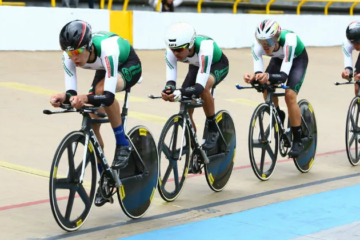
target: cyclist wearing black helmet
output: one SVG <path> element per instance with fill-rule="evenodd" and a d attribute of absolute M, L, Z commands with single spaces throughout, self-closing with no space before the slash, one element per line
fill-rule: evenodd
<path fill-rule="evenodd" d="M 55 107 L 59 107 L 61 103 L 70 103 L 75 108 L 81 108 L 86 104 L 90 104 L 95 106 L 106 105 L 98 111 L 101 112 L 106 112 L 114 132 L 116 140 L 116 147 L 114 159 L 112 165 L 113 168 L 125 168 L 132 150 L 125 136 L 121 120 L 119 103 L 115 99 L 115 93 L 123 91 L 132 87 L 141 77 L 142 70 L 140 60 L 132 47 L 128 41 L 113 33 L 104 31 L 92 33 L 91 27 L 86 21 L 76 20 L 68 23 L 62 28 L 59 36 L 61 49 L 63 50 L 63 65 L 65 76 L 65 82 L 66 92 L 51 96 L 50 103 Z M 78 95 L 77 90 L 77 84 L 76 67 L 88 69 L 96 70 L 95 75 L 89 93 L 85 95 Z M 94 124 L 93 129 L 103 150 L 104 144 L 100 134 L 100 124 Z M 95 201 L 95 206 L 101 206 L 110 200 L 103 199 L 98 189 Z M 103 172 L 99 163 L 99 168 L 100 174 Z M 114 202 L 111 198 L 110 202 Z M 91 116 L 95 118 L 98 116 Z"/>
<path fill-rule="evenodd" d="M 359 72 L 360 66 L 360 55 L 359 55 L 355 65 L 355 69 L 353 71 L 353 65 L 352 52 L 355 48 L 356 51 L 360 51 L 360 22 L 356 21 L 350 23 L 346 29 L 346 38 L 342 45 L 343 54 L 344 58 L 344 66 L 345 68 L 342 73 L 342 78 L 350 80 L 348 79 L 353 76 L 355 81 L 360 80 L 360 76 Z M 355 97 L 357 94 L 358 90 L 358 86 L 356 83 L 355 85 Z"/>

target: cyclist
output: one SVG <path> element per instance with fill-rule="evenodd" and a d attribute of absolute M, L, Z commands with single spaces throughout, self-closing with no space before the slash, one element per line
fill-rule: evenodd
<path fill-rule="evenodd" d="M 286 30 L 282 30 L 278 23 L 269 19 L 260 22 L 256 28 L 255 35 L 256 40 L 252 46 L 252 51 L 254 67 L 254 73 L 244 75 L 245 82 L 249 83 L 254 80 L 263 84 L 278 83 L 285 83 L 287 79 L 287 88 L 285 94 L 285 99 L 288 109 L 293 137 L 293 144 L 288 154 L 291 157 L 297 157 L 303 149 L 301 141 L 301 116 L 300 109 L 297 103 L 297 97 L 305 76 L 308 63 L 308 56 L 304 44 L 294 32 Z M 279 108 L 278 98 L 274 97 L 274 103 L 283 124 L 286 114 Z M 264 73 L 262 55 L 272 56 L 270 62 Z M 266 91 L 263 96 L 266 97 Z"/>
<path fill-rule="evenodd" d="M 208 134 L 207 138 L 202 146 L 203 150 L 209 150 L 215 147 L 219 136 L 216 126 L 215 119 L 215 109 L 213 96 L 211 94 L 211 89 L 217 85 L 228 75 L 229 65 L 228 59 L 212 38 L 202 35 L 197 35 L 195 29 L 190 25 L 184 22 L 179 22 L 174 24 L 167 30 L 165 38 L 166 50 L 165 54 L 166 70 L 166 85 L 162 93 L 163 100 L 168 101 L 181 101 L 182 97 L 199 97 L 204 100 L 203 109 L 207 119 L 208 125 Z M 183 83 L 181 88 L 176 89 L 177 71 L 177 62 L 180 62 L 189 64 L 188 72 Z M 188 113 L 196 132 L 196 129 L 193 118 L 194 109 L 189 109 Z"/>
<path fill-rule="evenodd" d="M 354 80 L 356 81 L 360 80 L 360 75 L 358 71 L 360 68 L 360 63 L 359 58 L 360 60 L 360 54 L 355 64 L 355 68 L 353 71 L 353 65 L 352 52 L 355 48 L 356 51 L 360 51 L 360 22 L 356 21 L 353 21 L 347 26 L 346 31 L 346 38 L 342 44 L 342 47 L 344 59 L 344 66 L 345 68 L 342 73 L 342 78 L 350 80 L 349 79 L 354 76 Z M 358 86 L 359 85 L 355 84 L 355 96 L 357 96 L 358 90 Z"/>
<path fill-rule="evenodd" d="M 61 103 L 70 103 L 73 107 L 78 109 L 84 106 L 84 104 L 90 104 L 96 106 L 101 106 L 98 112 L 106 112 L 114 132 L 116 143 L 115 153 L 112 168 L 117 169 L 126 167 L 132 149 L 126 138 L 122 124 L 120 114 L 120 107 L 118 102 L 115 98 L 115 93 L 131 88 L 140 79 L 142 70 L 140 60 L 132 47 L 128 41 L 113 33 L 104 31 L 92 33 L 91 27 L 86 21 L 76 20 L 68 23 L 62 28 L 59 36 L 61 49 L 63 50 L 63 65 L 65 76 L 65 84 L 66 92 L 51 96 L 50 103 L 55 107 L 59 107 Z M 77 90 L 77 82 L 76 67 L 95 70 L 95 75 L 88 94 L 78 95 Z M 113 199 L 107 200 L 102 198 L 99 187 L 97 191 L 95 202 L 95 206 L 101 206 L 108 202 L 113 202 Z M 94 124 L 93 129 L 102 149 L 105 147 L 100 133 L 100 124 Z M 98 163 L 100 175 L 102 172 L 101 165 Z M 92 117 L 97 117 L 92 114 Z"/>

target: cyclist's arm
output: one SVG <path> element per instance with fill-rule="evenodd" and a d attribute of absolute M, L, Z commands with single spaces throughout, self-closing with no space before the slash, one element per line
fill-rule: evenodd
<path fill-rule="evenodd" d="M 211 40 L 205 40 L 201 42 L 200 49 L 198 54 L 199 60 L 199 69 L 197 74 L 195 86 L 191 86 L 185 89 L 181 89 L 181 93 L 183 96 L 190 97 L 194 96 L 198 98 L 203 91 L 209 78 L 213 55 L 214 48 L 213 41 Z"/>
<path fill-rule="evenodd" d="M 351 74 L 353 73 L 353 67 L 352 52 L 354 49 L 354 48 L 350 42 L 346 39 L 345 39 L 342 45 L 342 49 L 344 58 L 344 67 L 345 69 L 349 69 Z"/>
<path fill-rule="evenodd" d="M 166 72 L 166 79 L 167 81 L 166 86 L 172 85 L 175 89 L 176 85 L 177 75 L 177 60 L 175 56 L 169 48 L 167 48 L 165 54 Z"/>
<path fill-rule="evenodd" d="M 89 103 L 95 106 L 100 106 L 102 103 L 106 106 L 111 106 L 115 99 L 116 88 L 118 79 L 118 61 L 120 52 L 119 51 L 119 47 L 117 41 L 107 42 L 101 45 L 101 58 L 102 64 L 105 69 L 104 86 L 104 90 L 103 94 L 99 95 L 88 95 L 88 103 Z"/>
<path fill-rule="evenodd" d="M 292 67 L 295 51 L 295 49 L 297 45 L 297 38 L 296 34 L 288 33 L 285 38 L 285 43 L 283 47 L 284 53 L 284 57 L 279 74 L 269 74 L 269 81 L 272 82 L 277 83 L 281 82 L 284 83 L 288 77 L 290 71 Z"/>
<path fill-rule="evenodd" d="M 66 98 L 64 102 L 66 104 L 70 103 L 69 102 L 70 97 L 73 96 L 77 95 L 77 87 L 76 68 L 75 63 L 70 59 L 66 52 L 63 52 L 63 66 L 65 77 L 65 84 L 66 94 Z"/>
<path fill-rule="evenodd" d="M 254 68 L 254 72 L 255 74 L 264 72 L 263 71 L 263 60 L 262 55 L 266 54 L 265 53 L 265 52 L 260 44 L 259 44 L 255 41 L 251 48 L 253 59 Z"/>

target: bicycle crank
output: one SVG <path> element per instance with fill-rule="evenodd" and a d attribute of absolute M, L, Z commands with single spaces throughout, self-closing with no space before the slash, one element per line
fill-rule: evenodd
<path fill-rule="evenodd" d="M 100 192 L 103 198 L 108 199 L 114 194 L 115 194 L 115 188 L 116 190 L 115 182 L 110 178 L 109 178 L 105 172 L 104 170 L 100 178 Z"/>

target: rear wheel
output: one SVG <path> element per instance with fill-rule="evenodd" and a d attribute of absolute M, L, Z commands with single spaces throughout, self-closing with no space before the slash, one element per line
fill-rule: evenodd
<path fill-rule="evenodd" d="M 300 172 L 304 173 L 308 172 L 312 168 L 315 158 L 317 143 L 317 129 L 316 120 L 313 108 L 309 101 L 303 99 L 298 102 L 300 109 L 301 113 L 302 143 L 304 148 L 301 154 L 296 158 L 294 158 L 294 162 L 296 167 Z"/>
<path fill-rule="evenodd" d="M 135 150 L 130 155 L 128 164 L 125 168 L 120 170 L 120 177 L 122 185 L 117 192 L 118 197 L 121 207 L 126 215 L 130 218 L 134 219 L 141 218 L 146 213 L 150 206 L 155 192 L 158 181 L 159 164 L 157 148 L 153 137 L 149 130 L 144 126 L 137 126 L 129 131 L 128 136 L 132 143 Z"/>
<path fill-rule="evenodd" d="M 220 135 L 217 144 L 216 148 L 206 152 L 210 162 L 204 166 L 206 179 L 209 186 L 213 191 L 217 192 L 222 191 L 228 182 L 232 173 L 235 159 L 236 147 L 236 133 L 234 123 L 229 113 L 223 109 L 216 114 L 216 121 L 219 127 L 221 133 L 225 139 L 226 145 Z M 205 123 L 204 135 L 204 139 L 206 139 L 207 127 Z"/>

